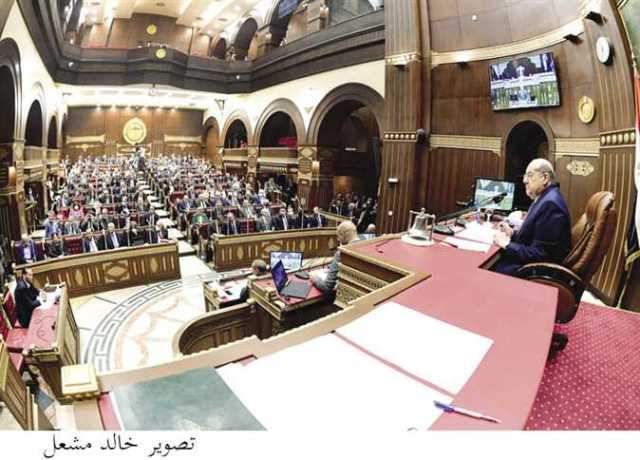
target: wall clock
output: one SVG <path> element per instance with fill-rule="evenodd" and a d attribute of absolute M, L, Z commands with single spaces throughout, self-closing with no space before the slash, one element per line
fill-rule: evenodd
<path fill-rule="evenodd" d="M 603 64 L 607 64 L 611 61 L 612 53 L 612 47 L 610 42 L 607 37 L 602 36 L 597 40 L 596 45 L 596 54 L 599 61 Z"/>

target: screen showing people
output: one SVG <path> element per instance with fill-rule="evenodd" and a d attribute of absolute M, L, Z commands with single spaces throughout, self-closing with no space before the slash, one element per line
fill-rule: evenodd
<path fill-rule="evenodd" d="M 501 110 L 524 108 L 556 106 L 560 105 L 560 96 L 557 76 L 552 52 L 523 57 L 490 65 L 491 97 L 492 108 L 496 111 Z"/>
<path fill-rule="evenodd" d="M 494 209 L 507 212 L 512 211 L 514 202 L 515 188 L 515 183 L 486 178 L 477 178 L 475 183 L 474 206 Z"/>
<path fill-rule="evenodd" d="M 270 252 L 270 266 L 275 267 L 278 261 L 281 261 L 283 266 L 285 270 L 299 270 L 302 266 L 302 262 L 303 256 L 301 252 Z"/>

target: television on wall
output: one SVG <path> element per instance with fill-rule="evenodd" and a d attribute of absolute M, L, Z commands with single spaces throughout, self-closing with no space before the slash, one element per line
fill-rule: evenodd
<path fill-rule="evenodd" d="M 495 111 L 528 108 L 551 107 L 560 105 L 560 95 L 553 53 L 543 53 L 519 58 L 490 65 L 491 99 L 492 109 Z"/>

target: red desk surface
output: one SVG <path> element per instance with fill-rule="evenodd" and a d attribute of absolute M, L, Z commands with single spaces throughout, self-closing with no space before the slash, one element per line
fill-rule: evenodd
<path fill-rule="evenodd" d="M 557 292 L 554 288 L 477 268 L 497 252 L 495 245 L 486 253 L 468 251 L 438 244 L 428 247 L 411 246 L 398 240 L 393 240 L 376 249 L 377 242 L 353 248 L 356 252 L 397 264 L 430 273 L 431 277 L 390 299 L 415 310 L 492 339 L 493 344 L 474 374 L 453 400 L 454 404 L 498 418 L 502 423 L 496 424 L 455 414 L 443 414 L 431 428 L 435 429 L 522 429 L 526 422 L 541 380 L 548 353 L 555 320 Z"/>
<path fill-rule="evenodd" d="M 60 305 L 59 300 L 48 309 L 44 309 L 39 307 L 34 310 L 29 325 L 28 332 L 26 337 L 25 346 L 29 348 L 51 348 L 56 339 L 55 321 L 56 322 Z M 52 292 L 47 295 L 54 295 Z"/>
<path fill-rule="evenodd" d="M 305 299 L 290 297 L 289 300 L 285 300 L 284 296 L 277 294 L 279 299 L 289 307 L 293 307 L 301 303 L 307 303 L 313 300 L 323 298 L 324 293 L 311 284 L 311 280 L 304 280 L 296 277 L 293 273 L 289 273 L 288 276 L 289 281 L 306 282 L 312 285 L 312 287 Z M 265 287 L 269 286 L 275 288 L 272 278 L 263 279 L 255 282 L 259 285 Z M 310 274 L 321 273 L 325 268 L 317 268 L 309 271 Z"/>

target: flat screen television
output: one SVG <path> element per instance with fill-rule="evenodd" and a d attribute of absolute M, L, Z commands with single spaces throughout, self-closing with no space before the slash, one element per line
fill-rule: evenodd
<path fill-rule="evenodd" d="M 479 206 L 483 208 L 489 208 L 506 212 L 513 211 L 515 191 L 515 183 L 511 182 L 488 178 L 476 178 L 475 182 L 474 199 L 474 206 Z M 504 193 L 505 195 L 498 203 L 492 202 L 486 203 L 491 198 Z"/>
<path fill-rule="evenodd" d="M 492 109 L 495 111 L 515 109 L 560 106 L 560 95 L 553 53 L 543 53 L 519 58 L 490 65 L 491 99 Z"/>

